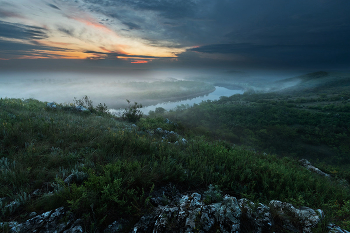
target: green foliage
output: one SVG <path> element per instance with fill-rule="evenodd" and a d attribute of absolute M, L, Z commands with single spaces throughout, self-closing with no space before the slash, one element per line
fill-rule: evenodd
<path fill-rule="evenodd" d="M 154 118 L 148 117 L 144 118 L 141 118 L 139 122 L 137 124 L 141 129 L 146 130 L 155 130 L 158 128 L 162 128 L 160 129 L 171 131 L 182 130 L 182 127 L 180 126 L 176 123 L 168 121 L 162 117 L 156 117 Z"/>
<path fill-rule="evenodd" d="M 108 112 L 108 108 L 106 104 L 104 103 L 105 104 L 99 103 L 95 108 L 96 111 L 102 113 L 107 113 Z"/>
<path fill-rule="evenodd" d="M 191 131 L 195 134 L 200 133 L 212 139 L 224 139 L 236 144 L 248 146 L 260 151 L 277 154 L 281 156 L 287 156 L 311 159 L 314 162 L 319 161 L 343 167 L 338 175 L 350 181 L 346 173 L 350 160 L 348 155 L 350 151 L 350 130 L 348 122 L 350 122 L 350 112 L 348 108 L 348 100 L 350 95 L 349 91 L 338 94 L 321 95 L 323 100 L 315 98 L 315 94 L 309 93 L 313 96 L 297 95 L 291 96 L 275 93 L 236 95 L 215 101 L 208 101 L 180 111 L 170 111 L 162 114 L 170 119 L 175 119 L 186 127 L 187 131 Z"/>
<path fill-rule="evenodd" d="M 213 186 L 211 183 L 208 190 L 204 192 L 204 203 L 209 204 L 218 202 L 222 201 L 223 197 L 222 196 L 222 192 L 217 185 Z"/>
<path fill-rule="evenodd" d="M 74 97 L 74 104 L 77 106 L 81 106 L 86 108 L 90 110 L 91 111 L 93 111 L 94 107 L 93 109 L 92 99 L 91 101 L 90 98 L 86 95 L 81 98 L 82 99 L 76 99 L 78 98 Z"/>
<path fill-rule="evenodd" d="M 142 116 L 143 114 L 141 110 L 138 108 L 142 108 L 142 106 L 141 104 L 137 104 L 137 102 L 134 103 L 134 105 L 131 105 L 129 100 L 125 100 L 127 101 L 129 106 L 126 108 L 122 115 L 122 118 L 129 121 L 134 123 L 138 121 Z"/>
<path fill-rule="evenodd" d="M 73 101 L 75 106 L 81 106 L 89 110 L 89 111 L 94 113 L 105 114 L 108 112 L 108 108 L 106 104 L 99 103 L 95 108 L 93 105 L 93 101 L 86 95 L 79 99 L 78 100 L 75 96 Z M 59 106 L 64 109 L 67 108 L 69 111 L 71 108 L 71 106 L 67 105 L 65 106 Z"/>

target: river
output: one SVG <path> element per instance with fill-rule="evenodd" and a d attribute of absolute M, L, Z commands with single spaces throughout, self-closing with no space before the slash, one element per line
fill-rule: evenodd
<path fill-rule="evenodd" d="M 212 101 L 217 100 L 222 96 L 227 96 L 225 97 L 231 96 L 235 94 L 243 94 L 244 90 L 232 90 L 222 87 L 218 87 L 217 85 L 215 91 L 214 91 L 206 95 L 197 97 L 195 98 L 178 101 L 161 103 L 154 105 L 146 106 L 140 109 L 144 113 L 142 114 L 148 115 L 149 111 L 153 111 L 157 108 L 161 107 L 168 111 L 174 109 L 178 106 L 183 105 L 193 106 L 194 104 L 198 104 L 202 102 L 203 101 L 211 100 Z M 121 115 L 124 110 L 122 109 L 111 109 L 109 110 L 112 114 Z"/>

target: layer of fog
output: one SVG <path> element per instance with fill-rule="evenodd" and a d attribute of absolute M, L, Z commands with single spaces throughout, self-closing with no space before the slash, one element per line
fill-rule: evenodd
<path fill-rule="evenodd" d="M 155 71 L 141 70 L 135 70 L 131 71 L 126 71 L 113 74 L 108 74 L 61 72 L 0 72 L 0 97 L 28 99 L 33 98 L 42 101 L 62 103 L 69 103 L 73 102 L 74 97 L 80 98 L 86 95 L 93 101 L 96 106 L 99 103 L 105 103 L 112 108 L 124 107 L 128 98 L 128 93 L 135 92 L 132 87 L 126 88 L 120 84 L 127 82 L 150 82 L 159 81 L 192 80 L 208 82 L 216 86 L 225 87 L 229 89 L 237 89 L 242 88 L 246 90 L 252 88 L 261 91 L 272 89 L 267 85 L 279 80 L 291 77 L 295 74 L 249 72 L 235 71 L 205 70 L 159 70 Z"/>
<path fill-rule="evenodd" d="M 154 111 L 158 108 L 162 108 L 166 110 L 166 111 L 180 109 L 185 109 L 201 102 L 210 100 L 211 101 L 218 100 L 223 96 L 227 96 L 225 97 L 231 96 L 237 94 L 243 94 L 244 90 L 232 90 L 222 87 L 215 87 L 215 91 L 212 92 L 206 95 L 201 96 L 189 99 L 179 101 L 175 101 L 171 102 L 171 101 L 160 103 L 153 105 L 145 106 L 140 109 L 143 113 L 143 114 L 148 115 L 150 111 Z M 110 112 L 115 115 L 120 116 L 124 113 L 124 109 L 120 108 L 122 109 L 110 109 Z"/>

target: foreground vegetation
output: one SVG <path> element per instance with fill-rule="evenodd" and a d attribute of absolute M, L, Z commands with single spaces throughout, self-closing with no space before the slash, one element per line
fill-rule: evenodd
<path fill-rule="evenodd" d="M 182 192 L 191 191 L 205 191 L 210 184 L 217 185 L 225 193 L 239 197 L 246 197 L 252 200 L 266 203 L 273 199 L 289 202 L 297 206 L 305 206 L 324 209 L 326 218 L 317 231 L 326 233 L 326 224 L 330 221 L 337 223 L 346 229 L 350 229 L 350 188 L 333 178 L 329 179 L 313 174 L 302 167 L 292 158 L 283 158 L 238 146 L 234 146 L 226 141 L 209 139 L 180 122 L 174 123 L 161 117 L 142 118 L 134 125 L 106 113 L 100 104 L 100 109 L 91 107 L 90 111 L 80 112 L 71 106 L 58 105 L 56 109 L 36 100 L 0 99 L 0 184 L 1 210 L 0 221 L 22 221 L 29 218 L 29 213 L 33 211 L 40 213 L 62 206 L 68 207 L 71 211 L 84 220 L 85 231 L 94 232 L 97 228 L 102 229 L 119 218 L 127 218 L 131 226 L 144 214 L 151 210 L 152 206 L 149 201 L 152 191 L 171 182 Z M 184 143 L 174 143 L 176 139 L 162 139 L 162 135 L 156 133 L 155 129 L 159 128 L 176 131 L 188 140 Z M 76 178 L 72 184 L 63 181 L 71 174 L 75 174 Z M 10 207 L 6 206 L 13 201 L 20 204 Z"/>

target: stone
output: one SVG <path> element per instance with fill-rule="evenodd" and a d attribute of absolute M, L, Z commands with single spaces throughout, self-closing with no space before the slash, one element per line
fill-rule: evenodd
<path fill-rule="evenodd" d="M 152 214 L 147 216 L 142 217 L 140 221 L 135 226 L 133 232 L 152 232 L 156 233 L 169 232 L 205 232 L 219 230 L 222 232 L 240 232 L 240 219 L 241 211 L 237 200 L 235 197 L 225 196 L 222 202 L 207 205 L 202 202 L 202 196 L 198 193 L 193 193 L 190 195 L 183 195 L 176 205 L 158 206 Z"/>
<path fill-rule="evenodd" d="M 77 183 L 81 183 L 85 180 L 86 180 L 88 176 L 87 175 L 86 173 L 82 172 L 74 172 L 68 176 L 64 181 L 66 184 Z"/>
<path fill-rule="evenodd" d="M 79 105 L 74 108 L 78 111 L 84 112 L 85 111 L 90 111 L 88 109 L 80 105 Z"/>
<path fill-rule="evenodd" d="M 123 225 L 127 223 L 125 220 L 121 219 L 122 220 L 115 221 L 107 227 L 104 231 L 104 233 L 117 233 L 122 232 L 123 228 Z"/>
<path fill-rule="evenodd" d="M 295 208 L 292 204 L 276 200 L 272 200 L 269 204 L 269 206 L 273 215 L 274 220 L 278 222 L 284 229 L 295 232 L 299 232 L 301 231 L 305 233 L 311 233 L 311 229 L 314 228 L 321 219 L 323 215 L 322 209 L 316 211 L 310 208 L 306 207 Z"/>
<path fill-rule="evenodd" d="M 80 225 L 82 221 L 74 218 L 73 214 L 68 214 L 68 217 L 66 211 L 63 206 L 54 210 L 46 212 L 40 215 L 38 215 L 20 224 L 13 224 L 11 231 L 16 233 L 37 232 L 56 232 L 73 233 L 84 232 L 82 226 Z"/>
<path fill-rule="evenodd" d="M 329 233 L 350 233 L 349 231 L 341 229 L 340 227 L 334 224 L 331 223 L 328 225 Z"/>
<path fill-rule="evenodd" d="M 301 163 L 302 167 L 303 166 L 310 171 L 311 171 L 318 174 L 322 176 L 329 177 L 330 177 L 330 175 L 313 166 L 309 161 L 305 159 L 302 159 L 298 161 Z"/>
<path fill-rule="evenodd" d="M 47 103 L 47 107 L 49 108 L 56 109 L 57 107 L 56 103 L 54 102 L 50 102 L 52 103 Z"/>
<path fill-rule="evenodd" d="M 268 232 L 269 232 L 273 224 L 273 220 L 270 212 L 270 208 L 269 207 L 265 205 L 260 203 L 256 204 L 252 202 L 245 198 L 241 198 L 238 202 L 242 212 L 242 220 L 246 224 L 242 224 L 242 228 L 249 232 L 249 231 L 253 231 L 257 233 Z"/>

